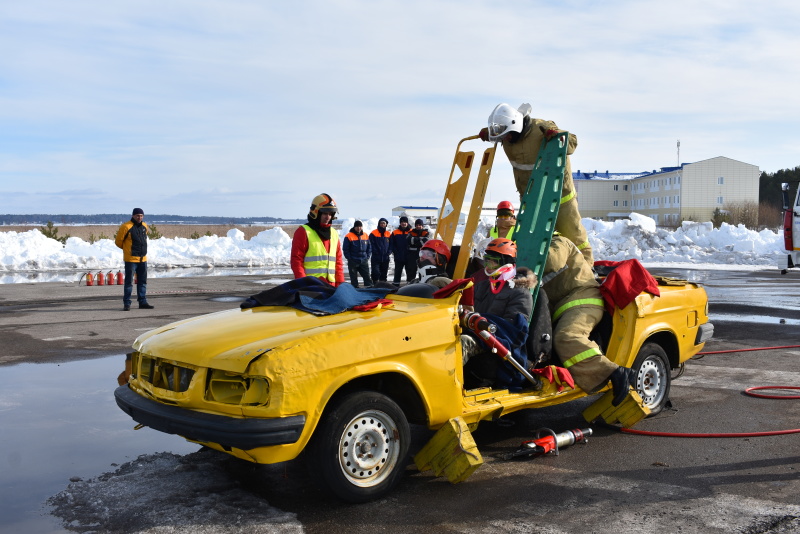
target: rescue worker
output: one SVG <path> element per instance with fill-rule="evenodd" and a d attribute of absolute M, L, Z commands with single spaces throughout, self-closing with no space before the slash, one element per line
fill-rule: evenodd
<path fill-rule="evenodd" d="M 501 201 L 498 205 L 495 226 L 489 230 L 487 237 L 493 238 L 497 238 L 501 237 L 513 240 L 513 236 L 515 228 L 516 222 L 515 214 L 513 204 L 509 201 Z"/>
<path fill-rule="evenodd" d="M 444 241 L 436 239 L 432 239 L 425 242 L 419 253 L 417 276 L 414 280 L 414 283 L 426 283 L 434 285 L 441 288 L 453 281 L 447 277 L 447 263 L 450 261 L 451 255 L 450 249 Z"/>
<path fill-rule="evenodd" d="M 554 122 L 530 117 L 531 106 L 523 103 L 518 110 L 507 104 L 501 103 L 495 107 L 488 119 L 489 126 L 480 131 L 479 136 L 483 141 L 500 142 L 512 166 L 517 190 L 522 198 L 527 189 L 528 183 L 537 160 L 543 139 L 550 140 L 562 131 Z M 582 224 L 573 182 L 569 155 L 573 153 L 577 146 L 577 138 L 571 132 L 568 137 L 567 154 L 560 206 L 556 222 L 555 230 L 575 243 L 590 266 L 594 264 L 593 254 L 585 229 Z"/>
<path fill-rule="evenodd" d="M 355 287 L 359 287 L 358 280 L 359 273 L 363 279 L 365 287 L 370 287 L 373 285 L 368 264 L 371 253 L 371 245 L 368 237 L 363 231 L 363 224 L 360 220 L 356 220 L 353 226 L 345 237 L 343 241 L 342 251 L 344 256 L 348 261 L 348 267 L 351 284 Z"/>
<path fill-rule="evenodd" d="M 390 240 L 390 249 L 394 259 L 394 264 L 395 268 L 393 280 L 395 285 L 400 283 L 404 268 L 406 271 L 406 281 L 409 282 L 414 278 L 408 269 L 406 259 L 408 255 L 408 234 L 411 229 L 408 222 L 408 217 L 402 215 L 399 220 L 399 226 L 392 233 Z"/>
<path fill-rule="evenodd" d="M 378 227 L 370 233 L 369 238 L 371 249 L 371 274 L 373 282 L 383 281 L 387 281 L 389 264 L 391 251 L 389 242 L 391 234 L 387 229 L 388 224 L 388 220 L 384 218 L 379 218 Z"/>
<path fill-rule="evenodd" d="M 416 278 L 417 264 L 419 258 L 419 254 L 422 247 L 429 238 L 429 231 L 424 227 L 424 223 L 422 219 L 416 219 L 414 228 L 409 231 L 407 241 L 406 272 L 409 279 Z"/>
<path fill-rule="evenodd" d="M 322 279 L 335 286 L 345 282 L 341 246 L 338 233 L 331 225 L 338 211 L 336 204 L 330 195 L 323 193 L 313 198 L 307 218 L 308 223 L 299 227 L 295 232 L 293 236 L 290 258 L 290 264 L 295 278 L 301 278 L 307 276 L 314 276 Z"/>
<path fill-rule="evenodd" d="M 614 395 L 612 405 L 617 406 L 627 396 L 630 386 L 635 384 L 635 376 L 631 369 L 619 366 L 608 359 L 597 344 L 588 338 L 591 332 L 604 316 L 604 302 L 592 269 L 576 246 L 564 236 L 553 234 L 541 285 L 548 297 L 553 325 L 553 346 L 564 367 L 570 371 L 576 384 L 587 393 L 593 393 L 611 381 Z"/>
<path fill-rule="evenodd" d="M 136 277 L 138 308 L 143 309 L 154 309 L 153 305 L 149 304 L 146 297 L 147 275 L 147 236 L 149 229 L 147 224 L 143 222 L 145 212 L 140 208 L 135 208 L 132 213 L 131 220 L 120 225 L 115 240 L 116 246 L 123 250 L 123 255 L 125 270 L 123 296 L 123 311 L 130 311 L 134 272 Z"/>
<path fill-rule="evenodd" d="M 516 345 L 508 346 L 526 368 L 525 341 L 533 309 L 533 301 L 531 291 L 537 284 L 536 274 L 528 268 L 516 265 L 517 248 L 514 242 L 506 238 L 495 238 L 487 245 L 483 256 L 484 270 L 480 272 L 481 276 L 475 276 L 474 299 L 474 310 L 481 315 L 491 314 L 507 321 L 506 330 L 517 330 Z M 480 341 L 469 335 L 461 335 L 464 364 L 465 363 L 465 379 L 469 387 L 478 386 L 506 387 L 514 372 L 509 369 L 501 373 L 500 360 L 497 355 L 486 351 Z M 516 383 L 522 383 L 520 374 Z"/>

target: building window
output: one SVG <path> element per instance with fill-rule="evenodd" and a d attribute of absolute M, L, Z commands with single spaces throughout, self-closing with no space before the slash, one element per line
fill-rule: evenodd
<path fill-rule="evenodd" d="M 623 189 L 624 191 L 628 191 L 628 185 L 626 184 L 627 185 L 623 185 Z"/>
<path fill-rule="evenodd" d="M 618 206 L 618 202 L 620 202 L 618 200 L 614 200 L 613 202 L 613 206 L 616 207 Z"/>
<path fill-rule="evenodd" d="M 619 186 L 617 185 L 619 184 L 615 184 L 613 187 L 614 192 L 615 191 L 618 191 Z"/>
<path fill-rule="evenodd" d="M 718 177 L 718 185 L 724 185 L 724 177 Z"/>
<path fill-rule="evenodd" d="M 628 206 L 628 202 L 629 201 L 625 200 L 623 202 L 623 207 L 627 207 Z"/>
<path fill-rule="evenodd" d="M 718 196 L 717 199 L 717 205 L 723 205 L 723 198 L 722 196 Z"/>

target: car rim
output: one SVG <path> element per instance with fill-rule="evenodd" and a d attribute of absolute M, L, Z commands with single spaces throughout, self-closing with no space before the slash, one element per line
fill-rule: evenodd
<path fill-rule="evenodd" d="M 346 425 L 339 444 L 339 460 L 343 473 L 352 484 L 363 487 L 373 486 L 380 483 L 390 475 L 397 463 L 400 451 L 400 443 L 396 437 L 399 433 L 393 419 L 385 413 L 378 411 L 366 411 L 355 417 Z"/>
<path fill-rule="evenodd" d="M 636 390 L 641 394 L 645 406 L 651 409 L 659 405 L 664 396 L 664 389 L 666 382 L 666 369 L 660 359 L 656 357 L 649 357 L 642 362 L 639 369 L 636 382 Z"/>

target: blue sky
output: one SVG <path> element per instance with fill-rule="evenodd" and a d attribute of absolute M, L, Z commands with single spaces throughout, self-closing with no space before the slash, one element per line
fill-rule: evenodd
<path fill-rule="evenodd" d="M 29 0 L 0 6 L 0 213 L 115 213 L 141 206 L 146 212 L 188 215 L 305 217 L 311 198 L 324 191 L 335 197 L 343 217 L 387 216 L 395 205 L 440 205 L 458 140 L 478 132 L 497 103 L 531 103 L 535 117 L 549 119 L 578 136 L 579 146 L 572 158 L 573 170 L 635 172 L 676 165 L 678 138 L 682 163 L 723 156 L 753 164 L 768 172 L 800 166 L 800 75 L 795 57 L 800 49 L 800 4 L 788 1 L 613 1 L 603 2 L 355 1 L 81 1 Z M 496 161 L 487 198 L 493 202 L 515 197 L 510 168 L 501 151 Z"/>

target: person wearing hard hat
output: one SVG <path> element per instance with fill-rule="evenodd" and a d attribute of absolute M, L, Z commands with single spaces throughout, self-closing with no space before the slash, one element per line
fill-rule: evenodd
<path fill-rule="evenodd" d="M 123 250 L 123 255 L 125 270 L 123 296 L 123 311 L 130 311 L 134 272 L 136 276 L 137 296 L 139 309 L 151 309 L 155 307 L 149 304 L 146 297 L 147 277 L 147 236 L 149 229 L 144 221 L 144 211 L 140 208 L 134 208 L 132 214 L 131 220 L 120 225 L 115 240 L 116 246 Z"/>
<path fill-rule="evenodd" d="M 517 253 L 516 243 L 506 238 L 495 238 L 487 245 L 483 255 L 484 270 L 474 277 L 474 310 L 494 323 L 501 332 L 511 333 L 506 340 L 509 349 L 523 366 L 528 367 L 525 343 L 533 310 L 533 301 L 531 291 L 537 284 L 537 278 L 534 272 L 525 267 L 516 265 Z M 501 365 L 497 354 L 489 352 L 481 342 L 471 335 L 461 335 L 465 382 L 468 387 L 490 386 L 495 387 L 520 387 L 525 380 L 507 363 Z"/>
<path fill-rule="evenodd" d="M 610 361 L 595 342 L 589 339 L 589 335 L 604 316 L 604 302 L 593 271 L 573 242 L 561 235 L 555 233 L 552 238 L 542 280 L 542 288 L 547 294 L 553 326 L 553 346 L 564 367 L 570 371 L 576 384 L 587 393 L 593 393 L 611 381 L 614 395 L 612 403 L 616 407 L 626 398 L 630 386 L 635 386 L 636 379 L 632 370 Z"/>
<path fill-rule="evenodd" d="M 497 213 L 495 226 L 490 229 L 486 237 L 495 238 L 505 238 L 513 240 L 513 236 L 516 223 L 515 214 L 513 204 L 509 201 L 501 201 L 497 207 Z"/>
<path fill-rule="evenodd" d="M 500 142 L 512 166 L 517 190 L 521 199 L 527 189 L 528 183 L 537 160 L 543 140 L 550 140 L 562 132 L 554 122 L 530 117 L 531 106 L 523 103 L 518 110 L 503 102 L 495 107 L 488 119 L 488 127 L 481 130 L 479 136 L 483 141 Z M 573 182 L 569 155 L 573 153 L 577 146 L 577 137 L 570 132 L 567 143 L 567 156 L 563 181 L 561 202 L 556 222 L 555 229 L 574 243 L 582 253 L 591 267 L 594 263 L 593 253 L 585 229 L 582 224 Z"/>
<path fill-rule="evenodd" d="M 437 239 L 432 239 L 425 242 L 420 249 L 417 264 L 417 277 L 412 281 L 415 283 L 427 283 L 435 286 L 441 288 L 453 281 L 447 277 L 447 263 L 450 261 L 451 255 L 450 249 L 444 241 Z"/>
<path fill-rule="evenodd" d="M 336 286 L 344 282 L 343 254 L 338 233 L 331 225 L 338 211 L 336 204 L 330 195 L 323 193 L 313 198 L 307 218 L 308 222 L 297 229 L 293 236 L 290 258 L 290 264 L 295 278 L 301 278 L 307 276 L 314 276 L 326 281 L 332 285 Z"/>

